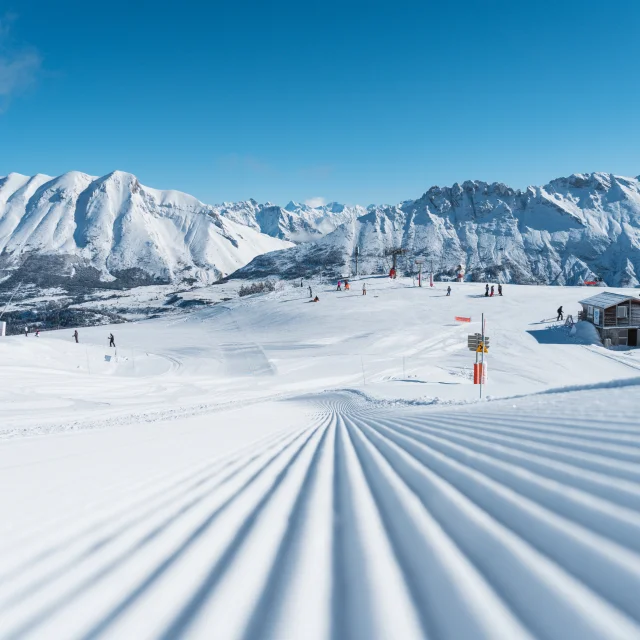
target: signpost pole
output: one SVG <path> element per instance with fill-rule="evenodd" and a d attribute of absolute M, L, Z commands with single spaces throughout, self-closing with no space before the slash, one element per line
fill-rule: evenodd
<path fill-rule="evenodd" d="M 481 356 L 480 377 L 480 399 L 482 399 L 482 387 L 484 375 L 484 355 L 485 347 L 484 349 L 485 337 L 485 331 L 484 312 L 482 315 L 482 325 L 481 329 L 482 335 L 482 352 Z"/>

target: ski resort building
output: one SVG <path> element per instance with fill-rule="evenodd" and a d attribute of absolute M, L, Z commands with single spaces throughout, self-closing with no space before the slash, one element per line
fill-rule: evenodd
<path fill-rule="evenodd" d="M 638 346 L 638 331 L 640 327 L 640 299 L 615 293 L 605 292 L 580 301 L 582 308 L 580 319 L 590 322 L 596 327 L 605 345 L 609 344 L 613 346 Z M 612 341 L 610 343 L 604 342 L 608 340 Z"/>

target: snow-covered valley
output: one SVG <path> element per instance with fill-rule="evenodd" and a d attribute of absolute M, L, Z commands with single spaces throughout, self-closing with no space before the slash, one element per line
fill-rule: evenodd
<path fill-rule="evenodd" d="M 637 350 L 604 350 L 584 327 L 574 335 L 551 319 L 559 305 L 575 316 L 588 288 L 506 286 L 504 297 L 484 298 L 481 284 L 455 283 L 449 298 L 443 284 L 419 288 L 410 280 L 367 276 L 341 292 L 316 280 L 284 285 L 270 294 L 236 298 L 230 281 L 224 297 L 211 292 L 213 305 L 138 322 L 80 329 L 77 345 L 68 330 L 0 338 L 0 510 L 0 637 L 219 638 L 640 638 L 640 357 Z M 489 378 L 482 402 L 470 376 L 475 354 L 467 351 L 467 334 L 478 331 L 482 312 L 492 344 L 487 355 Z M 109 332 L 114 332 L 117 349 L 106 347 Z M 455 316 L 471 317 L 470 324 L 453 321 Z M 320 301 L 310 303 L 308 285 Z"/>

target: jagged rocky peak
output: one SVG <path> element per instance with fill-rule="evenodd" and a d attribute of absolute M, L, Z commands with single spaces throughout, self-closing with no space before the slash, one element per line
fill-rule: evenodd
<path fill-rule="evenodd" d="M 355 246 L 359 247 L 359 272 L 364 273 L 384 273 L 388 268 L 385 251 L 402 246 L 407 252 L 400 262 L 403 271 L 411 274 L 416 256 L 433 259 L 437 274 L 444 278 L 453 278 L 458 264 L 463 264 L 470 279 L 526 283 L 575 284 L 598 277 L 612 286 L 637 286 L 640 272 L 640 181 L 635 178 L 625 178 L 605 173 L 591 173 L 559 178 L 542 187 L 528 187 L 524 192 L 499 182 L 467 181 L 447 187 L 433 186 L 417 200 L 391 206 L 371 206 L 352 223 L 341 225 L 317 242 L 269 256 L 269 269 L 292 275 L 326 269 L 330 263 L 338 274 L 348 273 L 352 267 Z M 238 273 L 249 275 L 263 274 L 264 260 L 260 256 Z"/>

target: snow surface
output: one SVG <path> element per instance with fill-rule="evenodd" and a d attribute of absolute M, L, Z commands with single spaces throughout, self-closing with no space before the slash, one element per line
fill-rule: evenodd
<path fill-rule="evenodd" d="M 505 297 L 484 298 L 482 285 L 454 284 L 451 298 L 442 286 L 418 288 L 408 279 L 366 278 L 367 296 L 361 296 L 362 281 L 354 280 L 349 293 L 316 281 L 266 294 L 237 299 L 190 313 L 121 325 L 80 329 L 80 345 L 73 344 L 70 330 L 0 340 L 0 538 L 0 637 L 221 638 L 639 638 L 640 632 L 640 356 L 637 350 L 606 351 L 584 323 L 575 333 L 551 320 L 559 304 L 574 315 L 585 288 L 505 286 Z M 470 379 L 475 355 L 467 350 L 466 335 L 478 331 L 483 311 L 491 341 L 484 401 Z M 116 335 L 117 351 L 106 346 L 110 331 Z M 471 324 L 455 323 L 455 316 L 471 316 Z M 308 284 L 321 302 L 308 302 Z"/>

